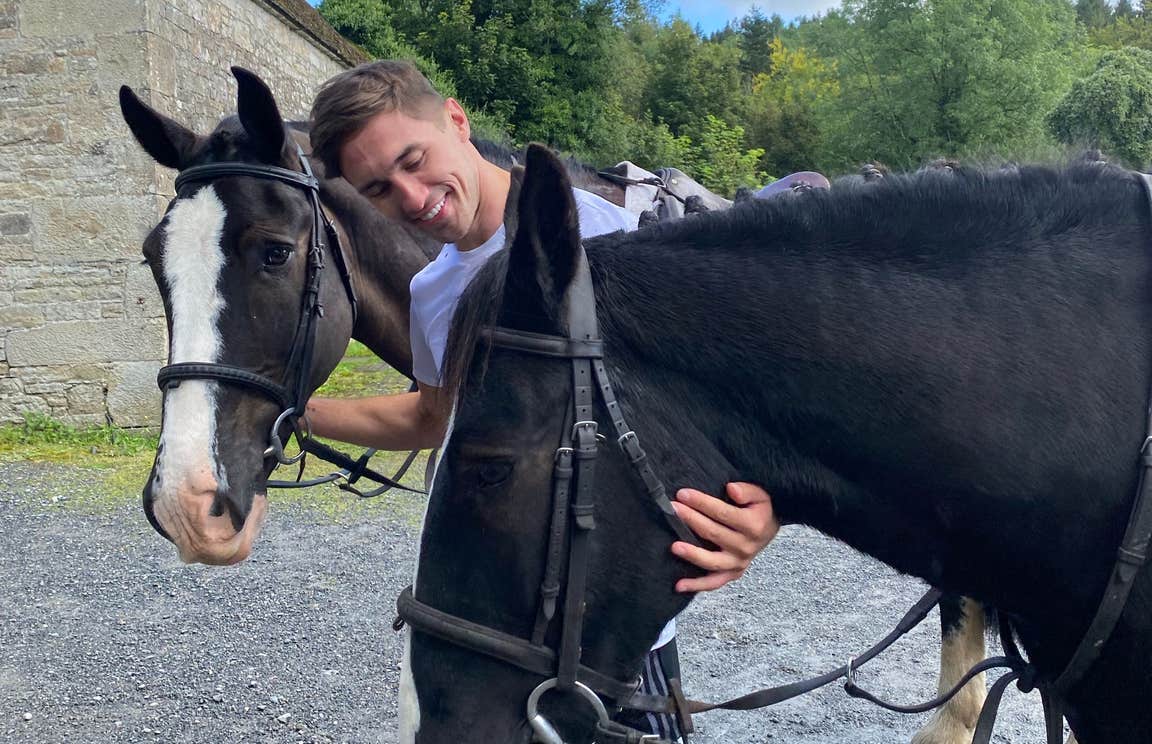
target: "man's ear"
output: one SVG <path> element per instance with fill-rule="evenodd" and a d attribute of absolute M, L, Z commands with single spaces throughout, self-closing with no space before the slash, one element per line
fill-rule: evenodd
<path fill-rule="evenodd" d="M 447 125 L 451 127 L 455 131 L 462 142 L 466 142 L 471 138 L 470 122 L 466 113 L 460 103 L 453 98 L 447 98 L 444 103 L 447 120 Z"/>

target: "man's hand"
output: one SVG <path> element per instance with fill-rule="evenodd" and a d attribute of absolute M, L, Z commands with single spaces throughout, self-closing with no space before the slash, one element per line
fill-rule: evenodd
<path fill-rule="evenodd" d="M 674 542 L 670 548 L 676 556 L 710 572 L 700 578 L 682 579 L 676 583 L 676 591 L 684 593 L 714 590 L 743 575 L 753 559 L 776 535 L 779 529 L 769 494 L 758 486 L 749 483 L 733 482 L 726 485 L 726 493 L 733 503 L 729 504 L 717 498 L 693 489 L 680 489 L 672 505 L 678 515 L 697 536 L 716 545 L 718 550 L 710 550 L 681 541 Z"/>

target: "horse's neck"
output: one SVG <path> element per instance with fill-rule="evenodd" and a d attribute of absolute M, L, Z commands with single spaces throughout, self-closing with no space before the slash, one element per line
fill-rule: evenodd
<path fill-rule="evenodd" d="M 812 525 L 908 573 L 965 592 L 980 573 L 999 573 L 1018 590 L 1033 594 L 1086 540 L 1108 540 L 1116 505 L 1130 498 L 1134 467 L 1121 454 L 1126 440 L 1140 441 L 1148 359 L 1124 352 L 1124 343 L 1101 334 L 1141 333 L 1133 303 L 1109 289 L 1120 276 L 1146 276 L 1147 260 L 1136 236 L 1128 253 L 1059 256 L 1058 274 L 1020 287 L 1020 277 L 1052 269 L 1051 253 L 1031 261 L 1019 244 L 1000 255 L 983 254 L 998 270 L 959 266 L 948 278 L 866 263 L 867 249 L 834 255 L 802 245 L 732 246 L 732 235 L 717 234 L 708 246 L 706 225 L 689 245 L 645 246 L 643 234 L 603 252 L 590 247 L 609 362 L 619 361 L 620 398 L 639 436 L 658 443 L 651 449 L 671 487 L 705 485 L 720 494 L 725 479 L 746 479 L 768 485 L 781 519 Z M 1111 401 L 1130 400 L 1131 412 L 1073 392 L 1093 389 L 1101 374 L 1117 375 Z M 1014 529 L 1062 537 L 1041 554 L 1007 535 Z M 1020 525 L 1021 504 L 1045 504 Z M 1054 436 L 1053 415 L 1077 420 Z M 1102 245 L 1109 235 L 1081 239 L 1083 246 Z M 1083 506 L 1086 492 L 1092 492 L 1096 509 Z M 1067 519 L 1077 521 L 1076 536 L 1067 532 Z M 1084 323 L 1085 313 L 1102 322 Z"/>
<path fill-rule="evenodd" d="M 429 255 L 434 248 L 431 243 L 383 217 L 345 182 L 339 179 L 330 179 L 324 185 L 325 205 L 335 214 L 346 243 L 346 252 L 358 297 L 359 313 L 352 336 L 363 343 L 384 361 L 405 375 L 411 375 L 412 361 L 409 331 L 410 309 L 410 280 L 429 262 Z"/>

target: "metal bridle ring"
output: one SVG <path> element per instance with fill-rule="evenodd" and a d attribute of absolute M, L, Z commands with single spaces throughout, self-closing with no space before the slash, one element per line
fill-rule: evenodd
<path fill-rule="evenodd" d="M 291 465 L 300 461 L 306 454 L 303 448 L 303 441 L 311 437 L 310 423 L 304 413 L 297 417 L 296 422 L 303 421 L 304 427 L 303 438 L 299 429 L 294 423 L 292 432 L 301 444 L 301 451 L 295 457 L 288 457 L 284 450 L 283 443 L 278 434 L 279 428 L 289 416 L 295 416 L 295 408 L 288 408 L 279 415 L 272 427 L 269 438 L 269 444 L 264 453 L 264 457 L 275 457 L 281 465 Z"/>
<path fill-rule="evenodd" d="M 549 721 L 537 712 L 538 702 L 544 693 L 556 687 L 558 683 L 556 677 L 543 682 L 534 689 L 528 699 L 526 708 L 528 721 L 538 741 L 544 744 L 564 744 L 563 740 Z M 588 702 L 598 717 L 600 723 L 608 723 L 610 719 L 606 708 L 596 693 L 584 684 L 577 681 L 574 685 L 574 690 Z"/>

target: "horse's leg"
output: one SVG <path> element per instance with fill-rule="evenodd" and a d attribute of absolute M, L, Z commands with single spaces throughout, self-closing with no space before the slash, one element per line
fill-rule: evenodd
<path fill-rule="evenodd" d="M 985 616 L 983 606 L 969 598 L 945 594 L 940 603 L 942 642 L 938 691 L 942 693 L 951 689 L 970 668 L 985 658 L 984 632 L 985 628 Z M 976 723 L 986 696 L 985 674 L 980 674 L 969 682 L 959 693 L 937 711 L 930 720 L 913 738 L 913 744 L 970 744 Z"/>

